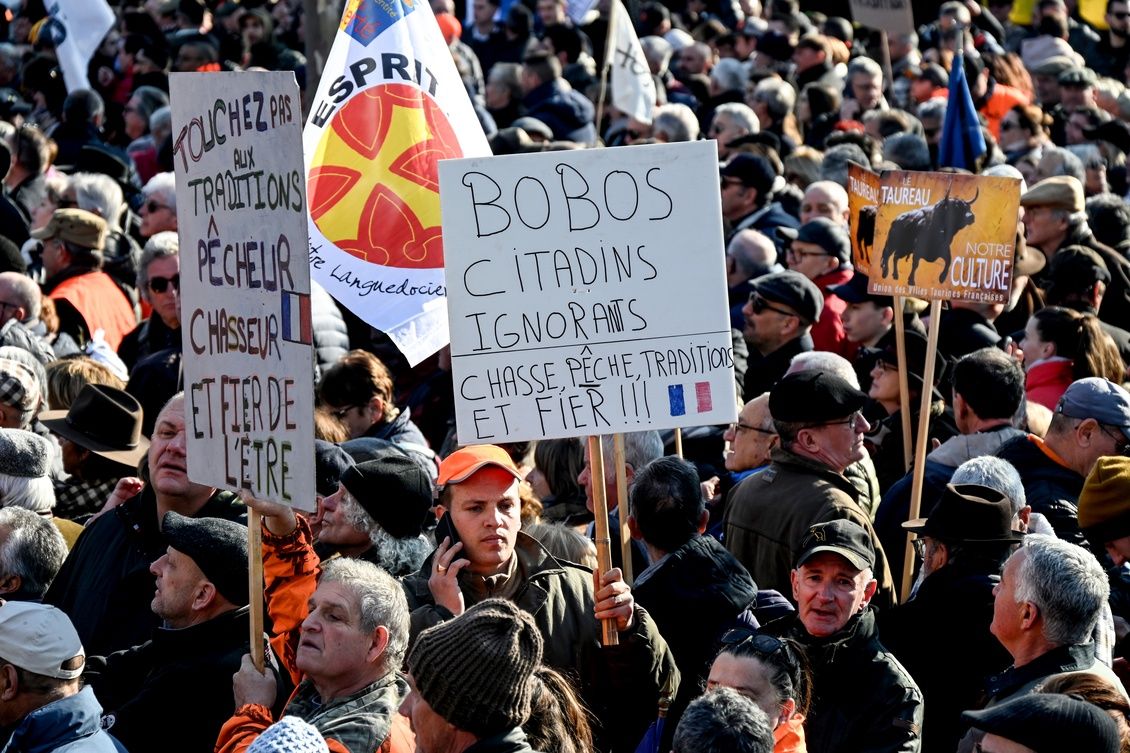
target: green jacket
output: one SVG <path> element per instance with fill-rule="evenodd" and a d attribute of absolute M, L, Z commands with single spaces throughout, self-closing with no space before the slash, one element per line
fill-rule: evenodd
<path fill-rule="evenodd" d="M 657 715 L 660 696 L 673 698 L 681 680 L 672 654 L 648 613 L 637 605 L 631 629 L 619 635 L 619 646 L 602 648 L 600 623 L 594 618 L 593 574 L 588 569 L 572 563 L 556 561 L 534 538 L 519 532 L 515 550 L 519 565 L 514 576 L 523 580 L 512 600 L 532 615 L 544 639 L 543 663 L 578 681 L 581 699 L 596 718 L 594 729 L 599 750 L 631 753 Z M 425 629 L 453 617 L 449 610 L 435 604 L 428 585 L 434 551 L 424 562 L 420 571 L 405 578 L 403 583 L 411 613 L 411 643 Z M 463 590 L 466 605 L 473 604 L 470 589 L 464 583 Z"/>

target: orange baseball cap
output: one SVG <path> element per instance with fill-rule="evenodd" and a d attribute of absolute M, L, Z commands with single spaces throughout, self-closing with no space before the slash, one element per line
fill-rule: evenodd
<path fill-rule="evenodd" d="M 437 484 L 441 486 L 461 483 L 486 466 L 497 466 L 512 474 L 517 479 L 521 481 L 522 477 L 508 453 L 497 445 L 472 445 L 461 448 L 445 458 L 440 464 Z"/>

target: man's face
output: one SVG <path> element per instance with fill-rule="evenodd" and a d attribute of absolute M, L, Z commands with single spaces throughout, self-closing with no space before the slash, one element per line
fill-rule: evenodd
<path fill-rule="evenodd" d="M 444 753 L 452 749 L 454 728 L 427 703 L 418 692 L 413 676 L 409 674 L 407 678 L 409 690 L 398 711 L 409 719 L 416 738 L 416 748 L 419 753 Z"/>
<path fill-rule="evenodd" d="M 739 219 L 749 213 L 753 205 L 755 189 L 745 186 L 739 179 L 732 177 L 721 177 L 720 182 L 722 213 L 723 217 L 731 222 Z"/>
<path fill-rule="evenodd" d="M 838 223 L 844 223 L 847 219 L 847 206 L 842 206 L 823 186 L 815 185 L 809 187 L 805 192 L 801 207 L 800 220 L 802 225 L 817 217 L 824 217 Z"/>
<path fill-rule="evenodd" d="M 179 282 L 173 284 L 173 277 L 179 278 L 179 257 L 174 255 L 157 258 L 150 262 L 147 268 L 148 288 L 145 292 L 146 297 L 155 312 L 169 328 L 179 328 L 180 314 Z M 161 286 L 163 280 L 164 291 L 158 292 L 155 286 Z"/>
<path fill-rule="evenodd" d="M 159 195 L 146 196 L 140 208 L 139 213 L 141 220 L 139 232 L 143 237 L 147 238 L 158 232 L 169 230 L 173 231 L 177 230 L 177 219 L 175 211 L 168 205 L 164 203 Z"/>
<path fill-rule="evenodd" d="M 825 249 L 817 244 L 794 240 L 789 245 L 786 257 L 789 269 L 798 272 L 813 281 L 836 267 L 832 264 L 834 258 L 829 255 Z"/>
<path fill-rule="evenodd" d="M 797 72 L 803 72 L 817 66 L 821 65 L 824 61 L 824 55 L 822 51 L 814 49 L 805 45 L 801 45 L 796 48 L 792 55 L 792 60 L 796 66 Z"/>
<path fill-rule="evenodd" d="M 322 524 L 318 536 L 319 541 L 337 547 L 355 547 L 368 544 L 370 540 L 368 534 L 354 527 L 347 516 L 345 508 L 347 504 L 348 492 L 340 482 L 337 491 L 323 499 L 323 513 Z"/>
<path fill-rule="evenodd" d="M 1060 102 L 1060 89 L 1058 83 L 1058 77 L 1055 75 L 1046 75 L 1038 74 L 1032 76 L 1034 92 L 1037 100 L 1045 110 L 1051 109 L 1056 104 Z"/>
<path fill-rule="evenodd" d="M 878 105 L 882 95 L 882 76 L 874 76 L 864 73 L 856 73 L 851 78 L 852 97 L 858 102 L 862 110 L 872 109 Z"/>
<path fill-rule="evenodd" d="M 207 579 L 194 560 L 190 557 L 170 546 L 165 553 L 151 565 L 150 572 L 156 577 L 156 591 L 151 603 L 151 609 L 168 627 L 177 628 L 191 624 L 193 603 Z"/>
<path fill-rule="evenodd" d="M 899 402 L 901 393 L 897 366 L 892 365 L 881 359 L 877 359 L 870 373 L 872 381 L 869 390 L 869 397 L 885 406 Z"/>
<path fill-rule="evenodd" d="M 594 511 L 594 490 L 589 450 L 586 441 L 584 449 L 584 464 L 577 478 L 578 483 L 584 488 L 586 496 L 586 506 L 589 511 Z M 616 489 L 615 472 L 608 460 L 607 451 L 605 455 L 606 461 L 604 465 L 605 475 L 605 494 L 608 508 L 610 512 L 617 507 L 619 502 Z M 634 473 L 632 467 L 627 465 L 627 475 L 629 483 Z"/>
<path fill-rule="evenodd" d="M 706 72 L 706 67 L 707 61 L 701 50 L 695 45 L 689 45 L 678 52 L 678 64 L 680 69 L 684 74 L 691 75 L 701 74 Z"/>
<path fill-rule="evenodd" d="M 55 435 L 60 445 L 64 471 L 69 474 L 73 475 L 77 473 L 81 464 L 88 454 L 83 448 L 65 437 Z"/>
<path fill-rule="evenodd" d="M 731 154 L 731 150 L 725 146 L 730 142 L 747 133 L 746 129 L 740 126 L 730 117 L 724 114 L 714 116 L 708 134 L 709 138 L 717 139 L 717 146 L 720 159 L 727 159 Z"/>
<path fill-rule="evenodd" d="M 1126 38 L 1130 29 L 1130 7 L 1127 3 L 1121 2 L 1112 2 L 1108 4 L 1105 19 L 1113 36 L 1120 38 Z"/>
<path fill-rule="evenodd" d="M 866 572 L 858 570 L 841 555 L 831 552 L 820 552 L 791 573 L 794 600 L 797 602 L 799 618 L 809 634 L 818 638 L 832 636 L 843 628 L 853 616 L 860 612 L 869 602 L 878 586 L 875 580 L 866 578 Z"/>
<path fill-rule="evenodd" d="M 47 277 L 49 278 L 65 269 L 68 263 L 65 250 L 62 242 L 58 237 L 53 237 L 42 240 L 43 248 L 42 258 L 44 271 Z"/>
<path fill-rule="evenodd" d="M 544 27 L 562 23 L 565 19 L 562 5 L 556 0 L 538 0 L 536 4 L 536 11 Z"/>
<path fill-rule="evenodd" d="M 379 655 L 372 633 L 361 631 L 361 610 L 358 598 L 351 589 L 339 582 L 319 583 L 308 603 L 308 614 L 301 626 L 301 635 L 296 655 L 296 667 L 314 679 L 350 677 L 369 666 Z"/>
<path fill-rule="evenodd" d="M 737 423 L 728 428 L 723 438 L 730 443 L 730 451 L 724 462 L 726 469 L 732 472 L 739 472 L 759 467 L 768 463 L 770 450 L 779 443 L 779 438 L 773 429 L 769 414 L 767 400 L 755 401 L 748 403 L 739 414 Z"/>
<path fill-rule="evenodd" d="M 128 101 L 123 111 L 124 129 L 127 135 L 132 139 L 136 139 L 145 134 L 148 130 L 148 123 L 140 108 L 140 103 L 135 96 Z"/>
<path fill-rule="evenodd" d="M 1120 567 L 1130 561 L 1130 536 L 1125 536 L 1106 543 L 1105 548 L 1109 556 L 1116 566 Z M 1 544 L 3 539 L 0 539 Z"/>
<path fill-rule="evenodd" d="M 1055 250 L 1067 230 L 1067 222 L 1055 208 L 1042 207 L 1026 207 L 1023 218 L 1023 222 L 1025 230 L 1025 240 L 1028 245 L 1039 248 L 1047 253 Z"/>
<path fill-rule="evenodd" d="M 811 435 L 810 440 L 812 444 L 807 450 L 830 468 L 842 473 L 849 465 L 862 460 L 866 453 L 863 440 L 864 435 L 870 428 L 870 424 L 866 421 L 861 413 L 856 413 L 851 416 L 808 429 Z"/>
<path fill-rule="evenodd" d="M 489 3 L 485 0 L 475 0 L 472 6 L 474 23 L 479 26 L 488 27 L 493 24 L 493 20 L 497 7 Z"/>
<path fill-rule="evenodd" d="M 1085 143 L 1089 141 L 1083 134 L 1084 129 L 1090 128 L 1089 118 L 1086 114 L 1075 112 L 1070 115 L 1065 127 L 1066 141 L 1068 145 L 1077 145 Z"/>
<path fill-rule="evenodd" d="M 1094 88 L 1090 86 L 1072 84 L 1074 85 L 1061 85 L 1059 88 L 1059 100 L 1063 107 L 1069 111 L 1081 107 L 1089 107 L 1094 105 Z"/>
<path fill-rule="evenodd" d="M 888 307 L 880 307 L 872 301 L 865 301 L 861 303 L 848 303 L 845 311 L 842 316 L 844 331 L 850 341 L 869 344 L 873 344 L 888 331 L 891 322 L 887 316 Z"/>
<path fill-rule="evenodd" d="M 190 481 L 187 474 L 186 455 L 186 430 L 183 398 L 167 405 L 159 416 L 152 436 L 148 458 L 151 484 L 159 494 L 178 496 L 189 496 L 208 488 Z"/>
<path fill-rule="evenodd" d="M 196 45 L 184 44 L 179 48 L 173 64 L 173 71 L 180 72 L 193 72 L 210 61 L 205 55 Z"/>
<path fill-rule="evenodd" d="M 1022 622 L 1029 606 L 1016 600 L 1015 593 L 1018 581 L 1017 574 L 1026 552 L 1021 548 L 1008 559 L 1002 571 L 1000 582 L 993 588 L 994 600 L 994 611 L 990 630 L 1006 650 L 1015 645 L 1015 641 L 1022 633 Z"/>
<path fill-rule="evenodd" d="M 1038 753 L 1033 749 L 1009 739 L 992 734 L 986 733 L 977 746 L 980 753 Z"/>
<path fill-rule="evenodd" d="M 751 347 L 758 348 L 774 345 L 781 340 L 783 331 L 790 319 L 797 319 L 783 304 L 765 300 L 755 293 L 742 309 L 745 325 L 742 334 Z"/>
<path fill-rule="evenodd" d="M 944 556 L 944 551 L 940 542 L 932 537 L 919 534 L 918 538 L 923 541 L 922 570 L 922 578 L 927 577 L 940 569 L 946 564 L 946 560 Z"/>
<path fill-rule="evenodd" d="M 519 481 L 508 472 L 500 468 L 488 466 L 477 472 L 468 480 L 453 486 L 448 501 L 450 508 L 444 513 L 452 516 L 452 522 L 463 543 L 463 548 L 458 556 L 470 560 L 470 571 L 485 573 L 495 572 L 511 558 L 521 524 L 520 515 Z"/>

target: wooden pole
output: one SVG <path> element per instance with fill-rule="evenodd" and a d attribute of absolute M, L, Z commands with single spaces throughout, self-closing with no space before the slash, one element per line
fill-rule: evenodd
<path fill-rule="evenodd" d="M 880 64 L 882 68 L 885 80 L 884 95 L 893 106 L 898 106 L 891 101 L 894 97 L 894 88 L 893 71 L 889 49 L 889 43 L 887 34 L 885 30 L 879 29 L 880 41 Z"/>
<path fill-rule="evenodd" d="M 674 429 L 675 453 L 680 459 L 684 458 L 683 447 L 682 429 L 678 427 Z"/>
<path fill-rule="evenodd" d="M 908 520 L 916 519 L 920 516 L 925 459 L 929 443 L 928 434 L 933 381 L 940 322 L 941 300 L 932 300 L 930 308 L 930 320 L 919 418 L 917 444 L 915 448 L 915 455 L 912 480 L 912 493 Z M 909 599 L 915 560 L 912 543 L 912 533 L 907 532 L 901 595 L 903 603 Z"/>
<path fill-rule="evenodd" d="M 614 446 L 614 460 L 620 529 L 619 533 L 622 558 L 622 572 L 625 583 L 631 586 L 633 581 L 632 554 L 632 540 L 628 525 L 629 505 L 627 486 L 625 452 L 624 438 L 622 433 L 616 433 L 613 438 Z"/>
<path fill-rule="evenodd" d="M 602 439 L 599 435 L 588 437 L 590 472 L 593 495 L 595 523 L 595 538 L 598 566 L 595 576 L 599 582 L 600 575 L 612 569 L 608 508 L 605 486 L 605 471 L 603 457 Z M 618 632 L 614 619 L 604 619 L 602 623 L 602 645 L 607 646 L 618 645 Z"/>
<path fill-rule="evenodd" d="M 905 323 L 903 313 L 905 306 L 905 298 L 897 295 L 894 299 L 894 322 L 896 337 L 897 362 L 899 375 L 900 397 L 900 407 L 903 443 L 905 472 L 910 470 L 913 456 L 913 444 L 908 377 L 906 365 L 905 340 Z"/>
<path fill-rule="evenodd" d="M 597 133 L 597 142 L 602 138 L 602 123 L 605 103 L 609 95 L 608 90 L 608 80 L 614 52 L 613 47 L 616 16 L 615 5 L 620 0 L 610 0 L 608 11 L 608 20 L 603 62 L 601 72 L 599 94 L 597 103 L 595 125 Z"/>
<path fill-rule="evenodd" d="M 265 654 L 263 636 L 264 617 L 263 612 L 263 593 L 264 587 L 262 549 L 262 529 L 261 516 L 257 510 L 249 508 L 248 519 L 249 594 L 250 618 L 250 652 L 254 666 L 260 672 L 265 672 Z"/>

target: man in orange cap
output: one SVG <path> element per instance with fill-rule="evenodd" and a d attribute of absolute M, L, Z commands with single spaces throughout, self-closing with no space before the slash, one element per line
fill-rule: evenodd
<path fill-rule="evenodd" d="M 403 580 L 411 614 L 412 641 L 424 629 L 461 614 L 469 606 L 490 597 L 507 598 L 532 615 L 545 641 L 544 663 L 580 679 L 580 695 L 596 717 L 600 750 L 632 750 L 656 715 L 660 695 L 674 696 L 680 678 L 672 656 L 647 612 L 637 605 L 618 568 L 596 576 L 581 566 L 555 560 L 536 540 L 520 531 L 519 472 L 507 452 L 493 445 L 468 446 L 448 456 L 439 466 L 438 547 L 417 572 Z M 615 619 L 620 646 L 600 648 L 600 619 Z"/>

